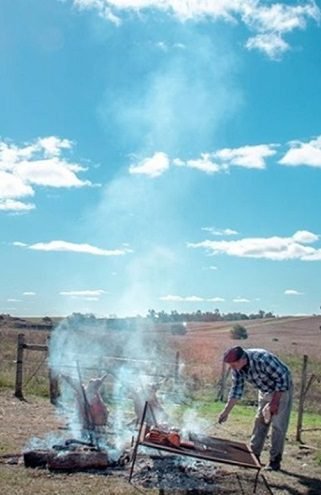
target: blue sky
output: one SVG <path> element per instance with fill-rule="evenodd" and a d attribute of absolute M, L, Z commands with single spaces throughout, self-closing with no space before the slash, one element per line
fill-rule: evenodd
<path fill-rule="evenodd" d="M 97 315 L 145 315 L 149 309 L 188 311 L 255 312 L 261 309 L 280 315 L 318 313 L 320 308 L 321 251 L 320 190 L 321 168 L 321 29 L 321 4 L 312 1 L 282 2 L 251 0 L 161 0 L 2 0 L 0 8 L 0 193 L 1 267 L 0 312 L 18 315 L 67 315 L 73 312 L 91 312 Z"/>

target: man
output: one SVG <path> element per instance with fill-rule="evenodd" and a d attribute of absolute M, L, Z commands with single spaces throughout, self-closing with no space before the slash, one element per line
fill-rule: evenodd
<path fill-rule="evenodd" d="M 219 423 L 225 422 L 234 406 L 243 395 L 245 381 L 252 383 L 259 391 L 258 408 L 251 439 L 251 449 L 259 460 L 270 425 L 272 426 L 271 439 L 270 460 L 266 469 L 276 471 L 280 469 L 284 447 L 285 437 L 289 422 L 292 399 L 292 382 L 290 370 L 280 359 L 270 352 L 263 349 L 243 349 L 240 345 L 227 350 L 224 355 L 223 361 L 229 365 L 232 371 L 232 384 L 227 402 L 218 419 Z"/>

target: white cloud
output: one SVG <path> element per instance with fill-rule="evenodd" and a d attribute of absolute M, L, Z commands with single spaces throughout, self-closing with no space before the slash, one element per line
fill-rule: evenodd
<path fill-rule="evenodd" d="M 25 183 L 22 178 L 9 172 L 0 170 L 0 199 L 2 200 L 10 198 L 10 199 L 19 198 L 27 196 L 33 196 L 34 192 L 31 186 Z"/>
<path fill-rule="evenodd" d="M 289 143 L 290 149 L 282 158 L 279 162 L 282 165 L 293 166 L 297 166 L 304 165 L 308 166 L 321 168 L 321 135 L 316 138 L 306 143 L 299 141 L 292 141 Z"/>
<path fill-rule="evenodd" d="M 132 252 L 132 250 L 127 248 L 118 249 L 110 250 L 103 249 L 87 244 L 80 244 L 58 240 L 54 240 L 47 243 L 41 242 L 29 245 L 22 243 L 18 242 L 14 242 L 13 245 L 26 248 L 32 250 L 51 252 L 70 252 L 86 254 L 94 255 L 99 256 L 121 256 Z"/>
<path fill-rule="evenodd" d="M 303 295 L 303 293 L 293 289 L 288 289 L 284 291 L 285 296 L 286 295 L 288 295 L 293 296 L 291 295 L 298 296 Z"/>
<path fill-rule="evenodd" d="M 168 295 L 160 297 L 160 300 L 164 301 L 177 302 L 199 302 L 204 301 L 204 299 L 200 297 L 196 296 L 187 296 L 171 295 Z"/>
<path fill-rule="evenodd" d="M 153 178 L 159 177 L 172 166 L 191 168 L 208 174 L 212 174 L 226 171 L 232 166 L 237 166 L 249 169 L 266 169 L 266 158 L 276 154 L 275 147 L 278 145 L 272 144 L 266 145 L 262 145 L 247 145 L 239 148 L 231 149 L 227 148 L 209 153 L 201 153 L 199 158 L 185 160 L 178 158 L 171 159 L 165 152 L 156 152 L 152 157 L 148 157 L 137 164 L 129 167 L 130 174 L 143 174 Z"/>
<path fill-rule="evenodd" d="M 238 166 L 246 168 L 264 169 L 266 166 L 265 159 L 276 154 L 275 148 L 276 145 L 271 144 L 267 145 L 263 144 L 261 145 L 255 145 L 251 146 L 249 145 L 237 148 L 232 149 L 228 148 L 222 149 L 213 154 L 215 157 L 220 159 L 225 165 L 232 166 Z"/>
<path fill-rule="evenodd" d="M 65 296 L 76 298 L 87 298 L 85 299 L 91 298 L 91 300 L 98 300 L 100 296 L 106 293 L 107 292 L 101 289 L 96 289 L 98 290 L 86 290 L 62 291 L 58 294 Z"/>
<path fill-rule="evenodd" d="M 32 203 L 26 203 L 19 201 L 11 199 L 3 199 L 5 200 L 0 199 L 0 211 L 11 211 L 19 213 L 20 212 L 24 212 L 29 211 L 35 208 L 35 205 Z"/>
<path fill-rule="evenodd" d="M 238 303 L 249 303 L 250 301 L 249 299 L 240 297 L 236 297 L 238 298 L 234 298 L 233 301 L 233 302 Z"/>
<path fill-rule="evenodd" d="M 156 152 L 152 157 L 144 159 L 136 165 L 130 166 L 129 171 L 132 174 L 143 174 L 148 176 L 152 178 L 155 178 L 163 174 L 169 167 L 169 159 L 166 153 L 160 152 Z"/>
<path fill-rule="evenodd" d="M 59 188 L 82 187 L 91 185 L 91 181 L 83 181 L 75 174 L 86 169 L 74 164 L 69 163 L 57 157 L 47 158 L 47 159 L 28 162 L 23 161 L 16 165 L 15 172 L 24 181 L 31 184 Z"/>
<path fill-rule="evenodd" d="M 226 254 L 230 256 L 261 259 L 278 260 L 288 260 L 317 261 L 321 261 L 321 248 L 312 247 L 307 245 L 318 241 L 320 237 L 313 233 L 306 231 L 297 231 L 292 237 L 283 237 L 275 236 L 267 238 L 246 238 L 234 241 L 215 241 L 207 240 L 197 243 L 188 243 L 188 247 L 193 248 L 201 248 L 206 249 L 211 255 Z"/>
<path fill-rule="evenodd" d="M 273 2 L 252 1 L 245 1 L 244 4 L 244 21 L 259 32 L 265 32 L 286 33 L 298 28 L 302 29 L 306 27 L 307 21 L 310 17 L 316 21 L 320 21 L 320 10 L 317 6 L 314 1 L 308 1 L 304 4 L 298 5 L 290 5 L 285 2 L 271 3 Z"/>
<path fill-rule="evenodd" d="M 316 242 L 320 237 L 319 235 L 312 233 L 311 232 L 302 230 L 303 231 L 298 231 L 293 235 L 293 239 L 297 242 L 300 242 L 305 244 L 312 243 Z"/>
<path fill-rule="evenodd" d="M 23 296 L 31 297 L 36 295 L 36 293 L 31 291 L 25 291 L 27 292 L 23 292 Z"/>
<path fill-rule="evenodd" d="M 253 37 L 249 38 L 245 46 L 250 50 L 256 49 L 266 54 L 270 58 L 274 60 L 279 60 L 285 52 L 289 50 L 290 46 L 279 34 L 275 33 L 269 33 L 265 34 L 259 34 Z"/>
<path fill-rule="evenodd" d="M 212 235 L 219 236 L 228 236 L 237 235 L 238 233 L 236 230 L 228 228 L 224 229 L 218 229 L 214 227 L 202 227 L 202 230 L 211 233 Z"/>
<path fill-rule="evenodd" d="M 19 247 L 27 247 L 27 244 L 19 241 L 14 241 L 13 244 L 14 246 Z"/>
<path fill-rule="evenodd" d="M 200 158 L 198 159 L 193 160 L 189 160 L 185 162 L 185 166 L 199 170 L 205 172 L 205 173 L 210 174 L 216 173 L 220 171 L 220 166 L 216 163 L 211 160 L 210 155 L 206 153 L 202 153 Z"/>
<path fill-rule="evenodd" d="M 121 21 L 121 14 L 128 9 L 137 12 L 158 9 L 176 17 L 182 22 L 191 19 L 197 20 L 209 19 L 213 21 L 218 20 L 226 21 L 232 26 L 240 21 L 252 32 L 258 34 L 249 39 L 246 45 L 249 49 L 257 48 L 273 59 L 278 59 L 285 51 L 289 49 L 289 45 L 282 39 L 284 35 L 297 29 L 305 29 L 309 19 L 320 22 L 320 9 L 313 0 L 308 0 L 300 5 L 290 5 L 285 2 L 274 2 L 258 0 L 147 0 L 74 0 L 74 4 L 81 9 L 95 9 L 103 17 L 119 25 Z"/>
<path fill-rule="evenodd" d="M 163 301 L 174 302 L 223 302 L 226 300 L 220 297 L 205 298 L 198 296 L 193 295 L 191 296 L 170 295 L 167 295 L 159 298 L 159 299 Z"/>
<path fill-rule="evenodd" d="M 35 195 L 35 186 L 42 186 L 60 188 L 83 187 L 92 185 L 90 181 L 80 179 L 77 174 L 86 170 L 85 168 L 78 164 L 70 162 L 67 158 L 61 156 L 65 151 L 71 149 L 73 145 L 71 141 L 50 135 L 49 137 L 39 138 L 32 143 L 20 146 L 0 140 L 0 210 L 5 211 L 29 211 L 35 208 L 35 204 L 18 201 L 20 198 L 31 197 Z"/>

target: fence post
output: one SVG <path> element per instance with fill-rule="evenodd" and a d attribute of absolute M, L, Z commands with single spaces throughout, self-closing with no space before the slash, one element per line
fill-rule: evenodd
<path fill-rule="evenodd" d="M 304 403 L 305 399 L 305 393 L 307 377 L 307 371 L 308 357 L 309 356 L 305 355 L 303 357 L 303 361 L 301 379 L 301 383 L 299 400 L 298 411 L 297 426 L 296 437 L 296 441 L 301 442 L 302 442 L 301 438 L 301 434 L 303 421 Z"/>
<path fill-rule="evenodd" d="M 17 350 L 16 371 L 15 393 L 14 395 L 18 398 L 22 400 L 24 399 L 22 390 L 23 380 L 23 355 L 25 344 L 25 335 L 23 334 L 18 334 Z"/>
<path fill-rule="evenodd" d="M 175 383 L 178 383 L 179 375 L 179 367 L 180 355 L 178 351 L 176 352 L 175 363 Z"/>
<path fill-rule="evenodd" d="M 51 369 L 49 367 L 49 391 L 50 403 L 57 406 L 57 402 L 60 394 L 59 384 L 57 375 L 53 373 Z"/>

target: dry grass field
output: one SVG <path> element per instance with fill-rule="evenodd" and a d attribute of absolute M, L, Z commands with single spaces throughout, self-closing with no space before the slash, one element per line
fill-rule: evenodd
<path fill-rule="evenodd" d="M 15 372 L 17 329 L 2 327 L 0 334 L 0 492 L 14 495 L 59 494 L 98 495 L 108 493 L 112 495 L 142 493 L 189 493 L 181 490 L 147 489 L 128 484 L 128 467 L 122 472 L 102 476 L 95 473 L 54 474 L 43 470 L 26 469 L 21 461 L 21 454 L 32 437 L 41 437 L 59 429 L 63 421 L 45 396 L 48 389 L 48 371 L 45 356 L 42 352 L 25 351 L 25 382 L 29 382 L 24 390 L 27 401 L 20 401 L 13 396 Z M 302 358 L 305 353 L 309 356 L 309 373 L 315 373 L 321 376 L 321 317 L 297 317 L 266 320 L 256 320 L 240 322 L 248 329 L 248 339 L 241 341 L 230 340 L 230 329 L 236 322 L 221 322 L 204 324 L 190 323 L 186 336 L 173 336 L 160 329 L 149 329 L 150 334 L 163 332 L 162 342 L 171 357 L 179 351 L 183 377 L 187 379 L 197 377 L 198 388 L 194 400 L 204 401 L 203 408 L 204 414 L 214 425 L 220 405 L 211 407 L 210 400 L 215 398 L 215 385 L 220 377 L 222 352 L 229 346 L 241 343 L 246 347 L 262 347 L 272 350 L 284 359 L 292 368 L 297 398 L 299 392 Z M 279 473 L 267 473 L 266 477 L 275 495 L 321 495 L 321 431 L 304 432 L 303 437 L 307 445 L 301 446 L 295 441 L 297 404 L 295 404 L 289 432 L 283 471 Z M 221 436 L 247 442 L 250 434 L 253 416 L 255 412 L 253 407 L 244 407 L 235 412 L 229 421 L 227 428 L 219 432 Z M 252 474 L 240 469 L 236 470 L 241 479 L 243 488 L 239 485 L 238 478 L 234 476 L 235 468 L 228 468 L 218 472 L 220 489 L 212 495 L 226 495 L 234 493 L 250 493 Z M 321 383 L 316 382 L 307 394 L 307 408 L 315 414 L 305 416 L 308 425 L 321 428 L 321 416 L 317 415 L 321 398 Z M 47 340 L 46 332 L 29 330 L 24 332 L 29 343 L 46 344 Z M 267 495 L 264 485 L 259 484 L 257 495 Z M 117 339 L 117 335 L 100 338 Z M 207 390 L 205 399 L 202 395 L 203 389 Z"/>

